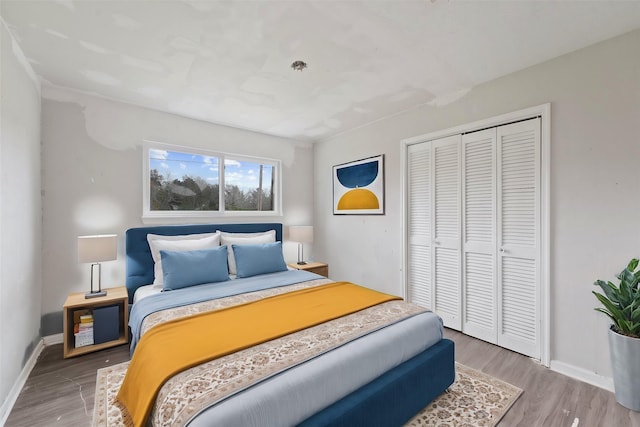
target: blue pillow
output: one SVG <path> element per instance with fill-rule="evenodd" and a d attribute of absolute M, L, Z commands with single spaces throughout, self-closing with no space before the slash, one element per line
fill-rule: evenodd
<path fill-rule="evenodd" d="M 287 267 L 283 257 L 281 241 L 280 242 L 269 243 L 250 245 L 239 245 L 233 244 L 232 247 L 235 258 L 237 274 L 238 278 L 250 277 L 255 275 L 264 274 L 282 271 L 286 271 Z"/>
<path fill-rule="evenodd" d="M 163 290 L 173 290 L 201 284 L 225 281 L 229 279 L 227 261 L 227 246 L 221 246 L 216 248 L 188 251 L 169 251 L 161 250 L 160 252 L 163 269 Z"/>

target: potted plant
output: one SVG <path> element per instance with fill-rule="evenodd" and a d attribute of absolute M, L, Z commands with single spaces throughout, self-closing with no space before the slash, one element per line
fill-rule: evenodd
<path fill-rule="evenodd" d="M 603 290 L 603 294 L 592 291 L 604 308 L 596 308 L 596 310 L 609 316 L 613 322 L 609 331 L 609 342 L 616 400 L 622 405 L 634 411 L 640 411 L 640 270 L 636 271 L 640 260 L 634 258 L 630 261 L 625 269 L 616 277 L 619 281 L 618 285 L 608 281 L 597 280 L 594 284 Z"/>

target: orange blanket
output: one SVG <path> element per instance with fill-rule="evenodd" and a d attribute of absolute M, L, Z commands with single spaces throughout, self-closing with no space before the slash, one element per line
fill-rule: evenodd
<path fill-rule="evenodd" d="M 274 296 L 242 305 L 171 321 L 155 327 L 144 335 L 137 347 L 117 397 L 120 403 L 125 407 L 134 426 L 144 426 L 160 387 L 172 376 L 184 370 L 213 359 L 376 305 L 400 298 L 378 292 L 346 282 L 334 282 L 326 285 Z"/>

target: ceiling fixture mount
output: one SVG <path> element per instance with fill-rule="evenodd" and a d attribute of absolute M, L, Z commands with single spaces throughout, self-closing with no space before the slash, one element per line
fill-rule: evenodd
<path fill-rule="evenodd" d="M 300 60 L 296 60 L 291 65 L 292 70 L 301 71 L 306 68 L 307 68 L 307 63 L 304 63 L 306 62 Z"/>

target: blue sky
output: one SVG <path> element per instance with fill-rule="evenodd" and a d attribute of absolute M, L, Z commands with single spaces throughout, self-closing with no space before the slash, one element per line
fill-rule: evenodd
<path fill-rule="evenodd" d="M 150 149 L 150 169 L 157 169 L 162 176 L 166 179 L 169 175 L 171 179 L 181 179 L 186 175 L 193 177 L 199 176 L 211 184 L 218 183 L 219 169 L 218 158 L 202 155 L 164 150 Z M 227 185 L 236 185 L 244 190 L 257 188 L 259 181 L 259 163 L 242 161 L 226 158 L 225 162 L 226 170 L 225 181 Z M 263 169 L 263 188 L 268 189 L 270 186 L 272 167 L 268 166 Z"/>

